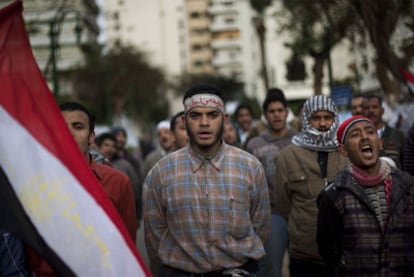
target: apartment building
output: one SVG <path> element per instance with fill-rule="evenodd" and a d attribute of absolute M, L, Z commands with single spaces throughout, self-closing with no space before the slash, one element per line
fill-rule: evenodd
<path fill-rule="evenodd" d="M 259 54 L 259 46 L 253 23 L 255 14 L 251 8 L 248 0 L 214 0 L 210 1 L 196 0 L 186 0 L 187 18 L 187 23 L 189 38 L 189 72 L 194 73 L 205 73 L 216 74 L 235 78 L 239 81 L 244 83 L 245 92 L 248 96 L 262 98 L 264 93 L 260 86 L 259 73 L 260 73 Z"/>
<path fill-rule="evenodd" d="M 256 97 L 260 90 L 259 65 L 259 58 L 258 45 L 253 24 L 254 13 L 250 7 L 248 0 L 158 0 L 151 1 L 140 0 L 105 0 L 103 4 L 105 19 L 105 37 L 108 44 L 118 40 L 124 43 L 134 45 L 146 53 L 149 61 L 155 65 L 164 69 L 168 77 L 173 79 L 185 73 L 196 74 L 217 74 L 235 77 L 245 84 L 245 90 L 248 95 Z"/>

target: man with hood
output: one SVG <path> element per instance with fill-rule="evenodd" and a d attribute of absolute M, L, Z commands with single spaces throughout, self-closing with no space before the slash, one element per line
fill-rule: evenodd
<path fill-rule="evenodd" d="M 275 190 L 276 211 L 286 219 L 288 223 L 289 253 L 290 259 L 289 268 L 290 276 L 331 276 L 331 273 L 319 254 L 316 239 L 316 230 L 318 210 L 317 205 L 317 197 L 327 184 L 335 178 L 336 174 L 346 166 L 348 160 L 337 151 L 338 142 L 336 136 L 336 132 L 339 124 L 336 106 L 330 98 L 323 95 L 318 95 L 307 100 L 303 105 L 302 132 L 292 137 L 292 144 L 286 147 L 279 155 L 276 162 L 276 170 L 275 179 L 277 183 Z"/>

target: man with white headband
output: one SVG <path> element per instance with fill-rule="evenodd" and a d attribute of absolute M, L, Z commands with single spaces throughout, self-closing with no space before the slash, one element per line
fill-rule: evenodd
<path fill-rule="evenodd" d="M 267 238 L 270 227 L 270 207 L 267 183 L 262 165 L 254 156 L 235 147 L 226 144 L 222 139 L 224 122 L 229 118 L 225 112 L 220 90 L 210 85 L 198 85 L 189 89 L 184 96 L 184 118 L 190 142 L 186 146 L 161 159 L 150 171 L 145 181 L 147 189 L 144 214 L 146 245 L 151 262 L 158 264 L 158 276 L 256 276 L 258 268 L 257 261 L 266 255 L 262 242 Z"/>
<path fill-rule="evenodd" d="M 337 134 L 339 145 L 339 151 L 345 156 L 349 158 L 350 164 L 338 174 L 335 180 L 319 195 L 318 204 L 319 208 L 318 221 L 317 240 L 320 254 L 328 265 L 340 276 L 412 276 L 414 271 L 414 204 L 414 177 L 390 165 L 379 157 L 382 144 L 376 130 L 375 122 L 363 116 L 353 116 L 343 122 L 339 127 Z"/>

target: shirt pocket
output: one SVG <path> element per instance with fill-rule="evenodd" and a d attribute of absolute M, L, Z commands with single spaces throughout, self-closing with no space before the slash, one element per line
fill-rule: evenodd
<path fill-rule="evenodd" d="M 228 231 L 229 235 L 237 239 L 241 239 L 247 237 L 251 228 L 251 221 L 247 203 L 242 199 L 234 198 L 229 198 L 229 218 Z"/>
<path fill-rule="evenodd" d="M 310 192 L 308 186 L 308 177 L 306 173 L 302 170 L 297 170 L 299 171 L 290 172 L 289 177 L 289 190 L 293 192 L 294 193 L 304 196 L 309 196 Z"/>

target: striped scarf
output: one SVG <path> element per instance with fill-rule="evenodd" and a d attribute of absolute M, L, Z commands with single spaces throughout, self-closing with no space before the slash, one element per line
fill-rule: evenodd
<path fill-rule="evenodd" d="M 338 144 L 336 134 L 339 123 L 337 113 L 337 109 L 333 101 L 328 97 L 323 95 L 319 95 L 311 98 L 306 101 L 303 108 L 303 114 L 302 121 L 303 127 L 301 132 L 292 138 L 292 143 L 296 145 L 301 146 L 308 149 L 316 151 L 329 152 L 336 151 Z M 310 121 L 312 114 L 318 111 L 327 111 L 331 112 L 334 116 L 334 121 L 330 129 L 326 132 L 321 132 L 311 126 Z"/>

